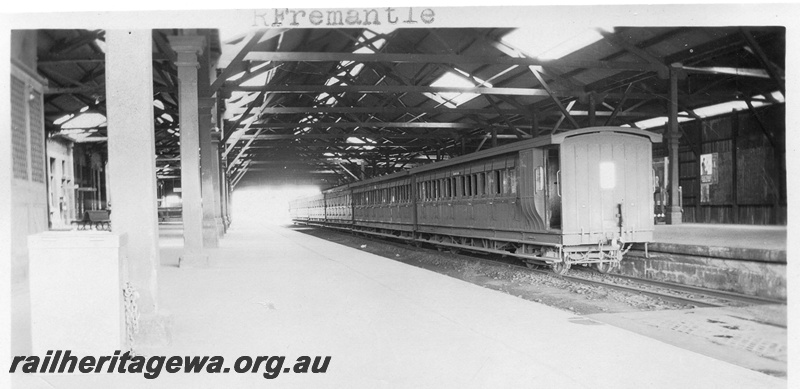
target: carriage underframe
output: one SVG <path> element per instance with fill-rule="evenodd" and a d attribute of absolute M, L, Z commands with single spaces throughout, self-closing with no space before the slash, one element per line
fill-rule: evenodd
<path fill-rule="evenodd" d="M 606 273 L 619 266 L 624 254 L 630 249 L 631 244 L 625 245 L 617 241 L 613 241 L 607 245 L 600 244 L 591 245 L 567 246 L 540 242 L 534 243 L 518 240 L 510 240 L 482 237 L 468 237 L 441 233 L 419 232 L 408 229 L 394 229 L 374 227 L 344 223 L 333 223 L 320 220 L 316 222 L 310 221 L 306 222 L 296 221 L 297 223 L 338 229 L 362 234 L 402 240 L 419 247 L 423 244 L 431 244 L 440 249 L 447 249 L 455 253 L 461 250 L 495 254 L 519 258 L 530 267 L 548 266 L 555 274 L 563 275 L 574 265 L 591 266 L 601 273 Z"/>

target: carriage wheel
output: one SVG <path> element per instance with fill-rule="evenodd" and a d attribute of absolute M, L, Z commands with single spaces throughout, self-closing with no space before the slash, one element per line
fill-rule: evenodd
<path fill-rule="evenodd" d="M 567 273 L 567 272 L 570 268 L 570 264 L 564 261 L 560 262 L 554 263 L 551 265 L 551 269 L 555 274 L 559 275 L 563 275 Z"/>
<path fill-rule="evenodd" d="M 610 272 L 615 268 L 616 268 L 617 264 L 613 262 L 604 262 L 600 263 L 597 263 L 593 264 L 593 268 L 598 272 L 602 274 L 606 274 Z"/>

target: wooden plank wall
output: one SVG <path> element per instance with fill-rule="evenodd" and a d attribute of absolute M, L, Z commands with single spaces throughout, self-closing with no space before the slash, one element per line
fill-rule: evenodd
<path fill-rule="evenodd" d="M 684 213 L 683 221 L 689 223 L 712 223 L 770 225 L 783 225 L 787 224 L 785 160 L 785 104 L 776 104 L 755 110 L 757 117 L 749 111 L 735 111 L 729 114 L 679 124 L 683 131 L 680 153 L 680 184 L 682 188 Z M 700 155 L 716 153 L 716 181 L 708 184 L 708 197 L 703 202 L 701 177 Z M 654 158 L 667 156 L 666 144 L 654 145 Z"/>

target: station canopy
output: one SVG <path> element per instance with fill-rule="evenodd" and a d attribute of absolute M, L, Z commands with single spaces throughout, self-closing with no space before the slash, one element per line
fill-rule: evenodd
<path fill-rule="evenodd" d="M 784 102 L 785 29 L 781 27 L 647 27 L 599 26 L 561 31 L 539 31 L 533 28 L 267 29 L 242 31 L 192 30 L 207 37 L 219 64 L 210 86 L 218 98 L 222 120 L 218 129 L 227 172 L 234 183 L 303 177 L 325 187 L 380 175 L 536 136 L 595 125 L 631 126 L 662 132 L 670 101 L 670 71 L 678 75 L 680 122 L 737 110 Z M 45 101 L 45 122 L 48 133 L 100 148 L 106 140 L 104 30 L 38 30 L 38 72 L 48 80 Z M 179 177 L 180 169 L 176 57 L 166 37 L 185 33 L 180 30 L 153 30 L 154 112 L 158 177 Z"/>

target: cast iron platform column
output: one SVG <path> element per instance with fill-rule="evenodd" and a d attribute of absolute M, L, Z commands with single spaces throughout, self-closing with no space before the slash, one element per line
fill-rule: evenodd
<path fill-rule="evenodd" d="M 184 251 L 179 261 L 180 267 L 195 266 L 207 266 L 208 258 L 203 251 L 203 212 L 201 191 L 198 113 L 198 56 L 202 51 L 205 45 L 205 36 L 184 35 L 182 36 L 169 36 L 170 45 L 177 54 L 176 63 L 178 70 L 181 167 L 182 203 L 182 213 L 184 233 Z"/>
<path fill-rule="evenodd" d="M 681 64 L 673 64 L 670 68 L 670 100 L 668 118 L 668 125 L 666 133 L 668 144 L 667 144 L 669 156 L 669 169 L 670 203 L 667 214 L 667 224 L 682 224 L 682 216 L 680 184 L 680 163 L 679 159 L 680 137 L 680 131 L 678 123 L 678 74 Z"/>

